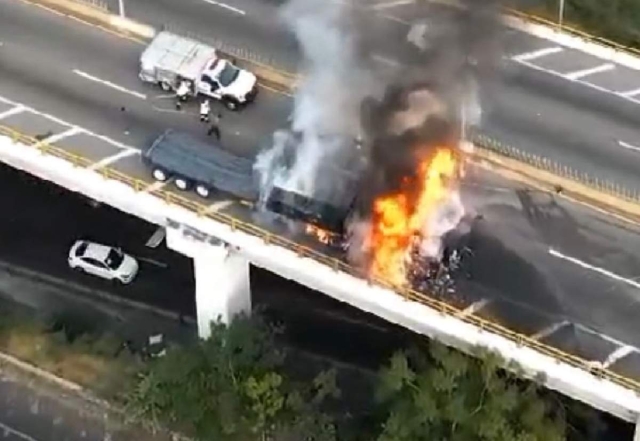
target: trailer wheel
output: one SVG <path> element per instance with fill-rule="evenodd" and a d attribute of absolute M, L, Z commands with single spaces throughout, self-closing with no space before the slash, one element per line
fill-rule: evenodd
<path fill-rule="evenodd" d="M 195 189 L 196 193 L 201 197 L 207 199 L 210 193 L 209 189 L 206 185 L 202 184 L 198 184 Z"/>
<path fill-rule="evenodd" d="M 162 90 L 167 92 L 171 90 L 171 85 L 165 81 L 161 81 L 159 84 Z"/>
<path fill-rule="evenodd" d="M 165 182 L 168 178 L 168 177 L 167 173 L 163 170 L 159 168 L 155 168 L 152 172 L 152 175 L 155 180 L 161 182 Z"/>
<path fill-rule="evenodd" d="M 186 191 L 189 187 L 189 183 L 186 179 L 180 178 L 176 178 L 174 183 L 177 188 L 182 191 Z"/>

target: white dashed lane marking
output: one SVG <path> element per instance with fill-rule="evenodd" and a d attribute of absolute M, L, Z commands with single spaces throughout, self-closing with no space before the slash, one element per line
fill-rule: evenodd
<path fill-rule="evenodd" d="M 25 111 L 44 118 L 56 123 L 62 126 L 66 126 L 70 129 L 74 129 L 74 132 L 65 131 L 57 135 L 55 134 L 52 136 L 59 136 L 65 133 L 65 137 L 72 136 L 68 133 L 77 134 L 82 133 L 101 140 L 119 149 L 128 150 L 140 150 L 138 149 L 102 135 L 96 133 L 66 121 L 47 113 L 39 111 L 33 108 L 13 100 L 0 96 L 0 102 L 1 102 L 15 107 L 3 113 L 0 113 L 0 120 L 3 115 L 10 111 L 15 114 Z M 51 143 L 50 142 L 51 137 L 45 141 Z"/>
<path fill-rule="evenodd" d="M 246 15 L 245 11 L 227 4 L 213 0 L 203 0 L 204 2 L 209 4 L 212 5 L 217 6 L 230 11 L 236 13 L 240 15 Z"/>
<path fill-rule="evenodd" d="M 39 441 L 34 438 L 5 424 L 1 422 L 0 423 L 0 429 L 5 433 L 5 437 L 8 437 L 8 435 L 12 435 L 17 437 L 25 441 Z"/>
<path fill-rule="evenodd" d="M 625 92 L 619 92 L 619 96 L 620 95 L 624 97 L 632 97 L 637 95 L 640 94 L 640 88 L 632 90 Z"/>
<path fill-rule="evenodd" d="M 78 127 L 72 127 L 58 134 L 54 134 L 43 139 L 36 143 L 36 146 L 47 144 L 52 144 L 61 140 L 68 137 L 85 132 L 82 128 Z"/>
<path fill-rule="evenodd" d="M 628 96 L 622 93 L 616 92 L 601 86 L 585 81 L 581 79 L 573 79 L 568 77 L 564 74 L 545 68 L 539 66 L 533 63 L 526 61 L 520 61 L 513 59 L 513 61 L 518 63 L 529 68 L 555 76 L 563 79 L 569 81 L 588 87 L 595 90 L 621 98 L 636 104 L 640 104 L 640 100 L 633 98 L 633 96 Z"/>
<path fill-rule="evenodd" d="M 640 146 L 636 146 L 623 141 L 619 140 L 618 143 L 620 146 L 626 149 L 638 152 L 640 152 Z"/>
<path fill-rule="evenodd" d="M 121 159 L 135 155 L 140 154 L 139 150 L 131 149 L 126 149 L 128 150 L 123 150 L 116 154 L 105 158 L 93 164 L 88 168 L 91 170 L 97 170 L 112 164 L 116 162 Z"/>
<path fill-rule="evenodd" d="M 617 349 L 610 354 L 609 355 L 602 365 L 605 368 L 607 368 L 616 362 L 630 354 L 637 351 L 634 347 L 630 346 L 622 346 Z"/>
<path fill-rule="evenodd" d="M 569 325 L 569 321 L 563 321 L 561 322 L 555 323 L 547 327 L 532 335 L 531 334 L 531 338 L 535 340 L 539 340 L 547 337 L 566 326 Z"/>
<path fill-rule="evenodd" d="M 615 65 L 610 63 L 606 63 L 608 64 L 604 64 L 591 68 L 585 69 L 573 72 L 564 74 L 565 77 L 570 80 L 577 80 L 593 74 L 605 72 L 615 69 Z"/>
<path fill-rule="evenodd" d="M 574 264 L 588 270 L 599 274 L 610 279 L 617 281 L 637 289 L 640 289 L 640 283 L 635 280 L 623 277 L 608 270 L 601 268 L 595 266 L 582 261 L 576 258 L 569 256 L 563 254 L 553 249 L 549 249 L 549 254 L 553 256 L 566 261 Z"/>
<path fill-rule="evenodd" d="M 110 81 L 104 80 L 80 70 L 74 68 L 73 72 L 77 75 L 86 79 L 119 91 L 133 96 L 141 99 L 146 100 L 146 95 L 135 91 L 130 90 L 124 87 Z"/>
<path fill-rule="evenodd" d="M 24 106 L 20 105 L 16 105 L 16 106 L 12 108 L 0 113 L 0 120 L 12 116 L 12 115 L 16 115 L 23 112 L 27 110 Z"/>
<path fill-rule="evenodd" d="M 513 60 L 518 61 L 528 61 L 548 55 L 554 54 L 563 51 L 563 48 L 559 47 L 551 47 L 529 52 L 525 53 L 512 57 Z"/>
<path fill-rule="evenodd" d="M 415 3 L 415 0 L 394 0 L 392 1 L 379 3 L 373 6 L 373 9 L 378 10 L 387 9 L 405 5 L 407 5 Z"/>

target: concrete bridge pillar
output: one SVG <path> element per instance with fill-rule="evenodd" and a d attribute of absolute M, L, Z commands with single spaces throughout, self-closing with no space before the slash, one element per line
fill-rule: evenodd
<path fill-rule="evenodd" d="M 251 294 L 249 274 L 249 261 L 225 243 L 208 237 L 203 237 L 184 227 L 174 228 L 168 226 L 166 235 L 167 246 L 171 249 L 192 258 L 194 262 L 197 319 L 199 336 L 205 339 L 210 336 L 211 323 L 219 319 L 225 323 L 229 323 L 235 315 L 244 312 L 249 313 L 251 309 Z"/>
<path fill-rule="evenodd" d="M 635 425 L 635 429 L 633 441 L 640 441 L 640 415 L 637 420 Z"/>

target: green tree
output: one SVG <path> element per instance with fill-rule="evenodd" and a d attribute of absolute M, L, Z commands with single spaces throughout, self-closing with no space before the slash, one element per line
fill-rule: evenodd
<path fill-rule="evenodd" d="M 501 369 L 504 361 L 492 354 L 483 354 L 478 358 L 473 358 L 439 344 L 431 343 L 426 351 L 415 350 L 396 353 L 380 373 L 377 394 L 384 416 L 378 441 L 557 441 L 565 440 L 565 428 L 563 415 L 540 394 L 535 383 L 518 380 L 515 376 Z"/>
<path fill-rule="evenodd" d="M 317 381 L 309 385 L 295 383 L 283 374 L 284 354 L 274 342 L 276 332 L 258 316 L 239 316 L 228 326 L 221 323 L 213 323 L 211 338 L 185 347 L 171 348 L 165 357 L 154 361 L 140 378 L 134 389 L 128 396 L 128 407 L 132 417 L 151 421 L 156 424 L 170 425 L 202 440 L 259 440 L 276 439 L 284 441 L 291 439 L 301 440 L 306 438 L 285 438 L 291 434 L 304 434 L 308 440 L 329 441 L 334 439 L 332 422 L 321 410 L 326 397 L 336 395 L 334 375 L 330 372 L 320 374 Z"/>

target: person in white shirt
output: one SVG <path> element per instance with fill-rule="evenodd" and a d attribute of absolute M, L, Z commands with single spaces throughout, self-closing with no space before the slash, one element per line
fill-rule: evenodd
<path fill-rule="evenodd" d="M 205 123 L 209 122 L 210 110 L 210 104 L 209 99 L 204 99 L 200 104 L 200 121 Z"/>
<path fill-rule="evenodd" d="M 176 92 L 177 101 L 176 102 L 176 109 L 179 110 L 181 109 L 182 103 L 184 100 L 185 102 L 190 91 L 190 87 L 188 82 L 184 80 L 182 80 Z"/>

